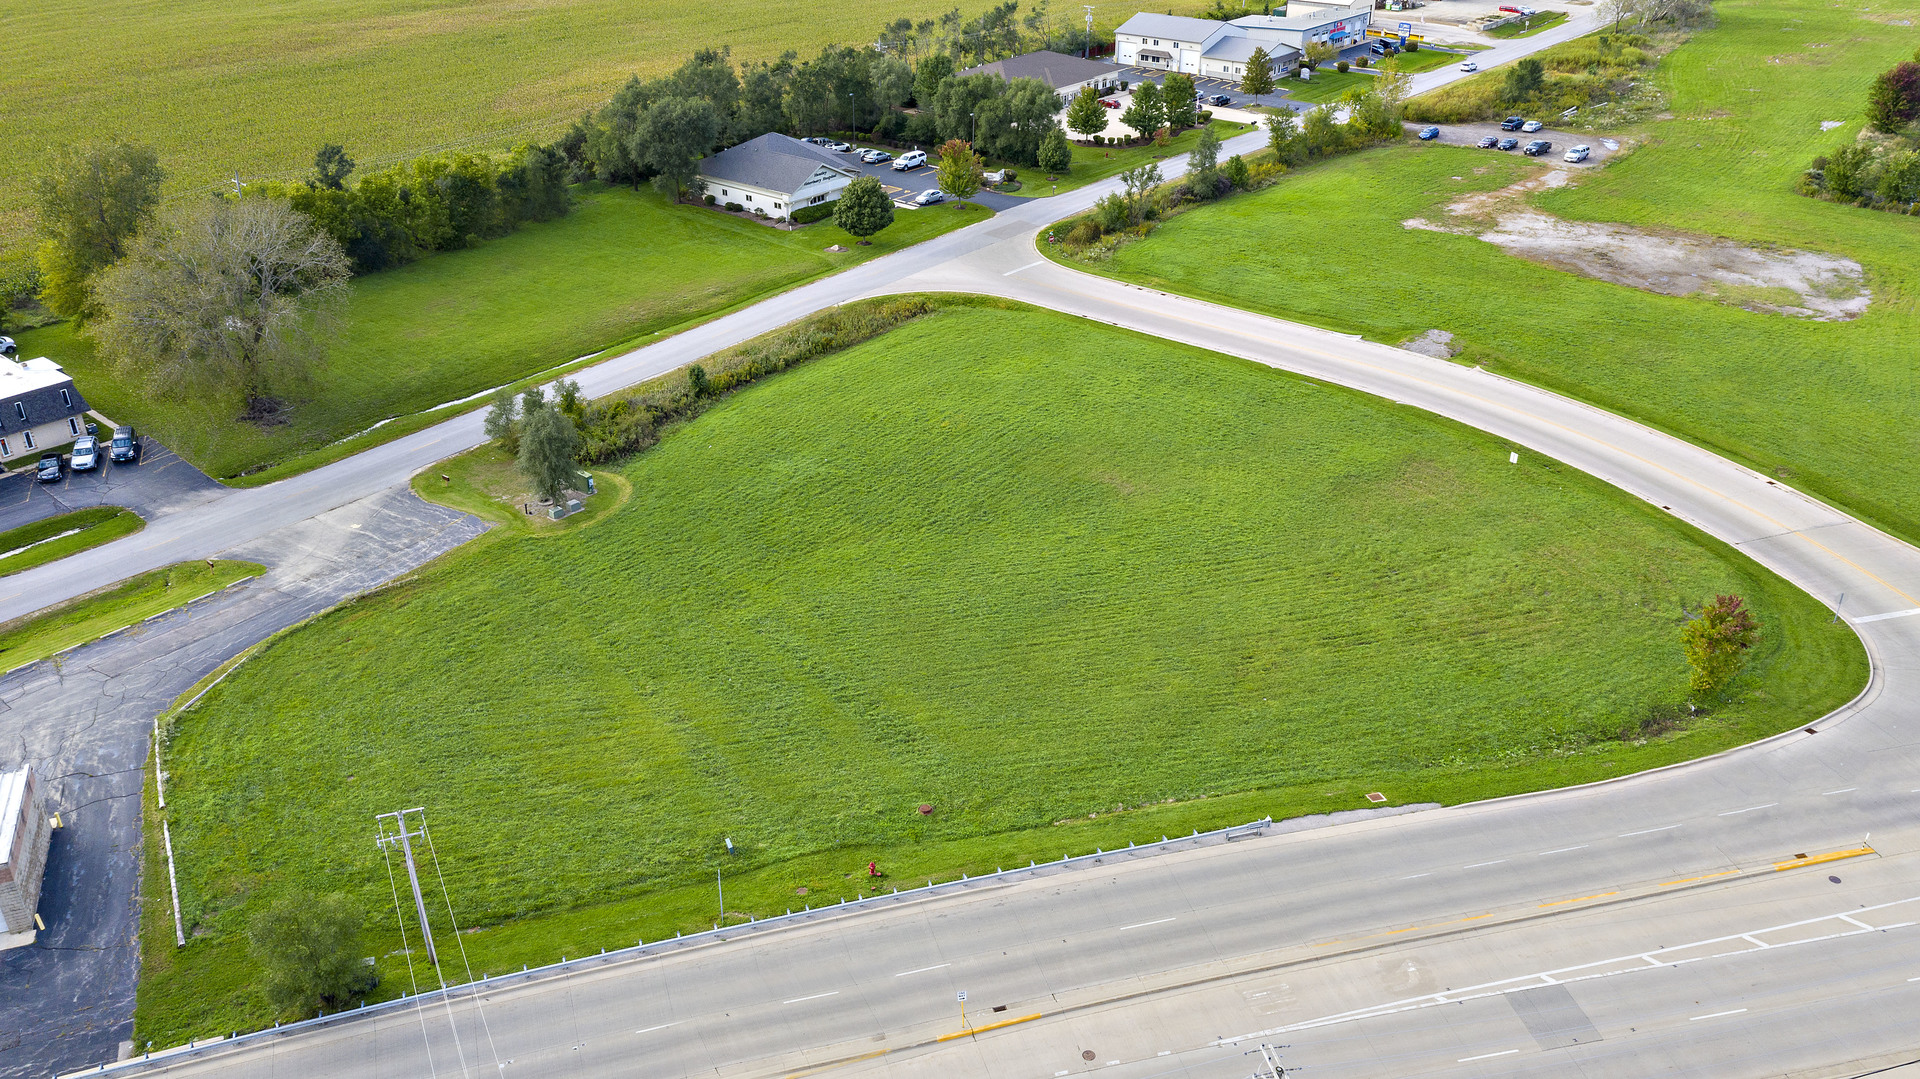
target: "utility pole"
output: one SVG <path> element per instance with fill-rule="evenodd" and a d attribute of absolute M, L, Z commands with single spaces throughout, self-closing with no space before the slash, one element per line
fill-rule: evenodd
<path fill-rule="evenodd" d="M 242 190 L 245 185 L 241 181 L 237 168 L 232 179 L 233 187 L 233 194 L 237 197 L 242 194 Z"/>
<path fill-rule="evenodd" d="M 1086 17 L 1086 27 L 1085 58 L 1090 59 L 1091 55 L 1091 47 L 1093 39 L 1093 18 L 1094 6 L 1090 4 L 1083 4 Z"/>
<path fill-rule="evenodd" d="M 1263 1042 L 1256 1050 L 1247 1051 L 1244 1055 L 1253 1055 L 1256 1051 L 1261 1057 L 1262 1069 L 1255 1072 L 1250 1079 L 1284 1079 L 1287 1070 L 1277 1061 L 1280 1055 L 1278 1051 L 1289 1046 L 1276 1047 Z"/>
<path fill-rule="evenodd" d="M 401 847 L 416 906 L 422 936 L 425 942 L 429 960 L 437 970 L 439 965 L 418 878 L 410 839 L 425 835 L 424 807 L 415 808 L 376 815 L 376 822 L 393 819 L 396 831 L 389 834 L 384 824 L 379 825 L 380 833 L 375 842 L 384 851 L 396 843 Z M 421 823 L 417 832 L 408 832 L 407 825 L 407 814 L 421 814 Z"/>

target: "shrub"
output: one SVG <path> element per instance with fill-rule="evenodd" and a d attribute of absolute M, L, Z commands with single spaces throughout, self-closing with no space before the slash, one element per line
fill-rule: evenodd
<path fill-rule="evenodd" d="M 1090 219 L 1081 221 L 1067 234 L 1067 242 L 1072 245 L 1079 246 L 1087 246 L 1097 241 L 1102 233 L 1099 224 Z"/>
<path fill-rule="evenodd" d="M 1202 110 L 1198 115 L 1198 122 L 1203 125 L 1211 123 L 1215 113 L 1211 110 Z"/>
<path fill-rule="evenodd" d="M 744 209 L 743 205 L 737 202 L 729 201 L 723 206 L 727 211 L 734 212 L 742 212 Z"/>
<path fill-rule="evenodd" d="M 703 196 L 703 202 L 705 205 L 710 207 L 716 204 L 716 197 L 710 193 Z"/>
<path fill-rule="evenodd" d="M 1409 40 L 1406 45 L 1404 51 L 1409 52 L 1418 52 L 1421 44 L 1417 41 Z"/>
<path fill-rule="evenodd" d="M 1092 141 L 1095 146 L 1104 146 L 1106 142 L 1104 135 L 1097 134 L 1092 137 Z"/>
<path fill-rule="evenodd" d="M 1132 223 L 1132 212 L 1127 200 L 1116 192 L 1104 197 L 1096 203 L 1093 212 L 1101 232 L 1114 232 L 1125 228 Z"/>
<path fill-rule="evenodd" d="M 1350 66 L 1347 60 L 1341 60 L 1336 63 L 1336 70 L 1341 73 L 1345 73 L 1349 71 Z"/>
<path fill-rule="evenodd" d="M 827 219 L 833 215 L 835 203 L 829 202 L 816 205 L 806 206 L 794 211 L 791 215 L 791 219 L 797 224 L 809 224 Z"/>

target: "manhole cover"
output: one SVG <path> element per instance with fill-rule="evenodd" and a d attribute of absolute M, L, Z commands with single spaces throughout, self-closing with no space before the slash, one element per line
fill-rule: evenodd
<path fill-rule="evenodd" d="M 1084 1060 L 1089 1061 L 1093 1061 L 1096 1057 L 1096 1053 L 1092 1050 L 1086 1050 L 1081 1054 Z"/>

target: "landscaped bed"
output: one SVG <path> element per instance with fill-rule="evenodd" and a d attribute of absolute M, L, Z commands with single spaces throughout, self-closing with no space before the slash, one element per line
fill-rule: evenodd
<path fill-rule="evenodd" d="M 1362 806 L 1372 790 L 1395 802 L 1452 802 L 1597 779 L 1711 752 L 1803 723 L 1856 693 L 1867 669 L 1858 641 L 1823 608 L 1726 546 L 1584 475 L 1453 424 L 1355 393 L 1064 316 L 982 301 L 962 303 L 735 393 L 617 469 L 633 490 L 628 504 L 579 531 L 541 537 L 503 528 L 417 575 L 277 639 L 172 724 L 166 792 L 189 945 L 175 950 L 169 917 L 149 917 L 135 1040 L 163 1045 L 267 1022 L 242 932 L 249 915 L 288 890 L 345 891 L 368 911 L 388 997 L 407 985 L 384 871 L 369 839 L 372 814 L 424 804 L 475 971 L 498 971 L 711 924 L 712 868 L 727 857 L 730 918 L 855 895 L 873 859 L 897 882 L 947 877 L 1194 828 Z M 1723 591 L 1745 596 L 1764 627 L 1748 673 L 1709 715 L 1687 721 L 1679 630 L 1689 608 Z"/>

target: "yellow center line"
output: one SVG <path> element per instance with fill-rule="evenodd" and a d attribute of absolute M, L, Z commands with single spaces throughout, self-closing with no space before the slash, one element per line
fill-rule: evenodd
<path fill-rule="evenodd" d="M 1619 892 L 1615 891 L 1588 896 L 1538 904 L 1542 908 L 1564 905 L 1617 895 Z"/>

